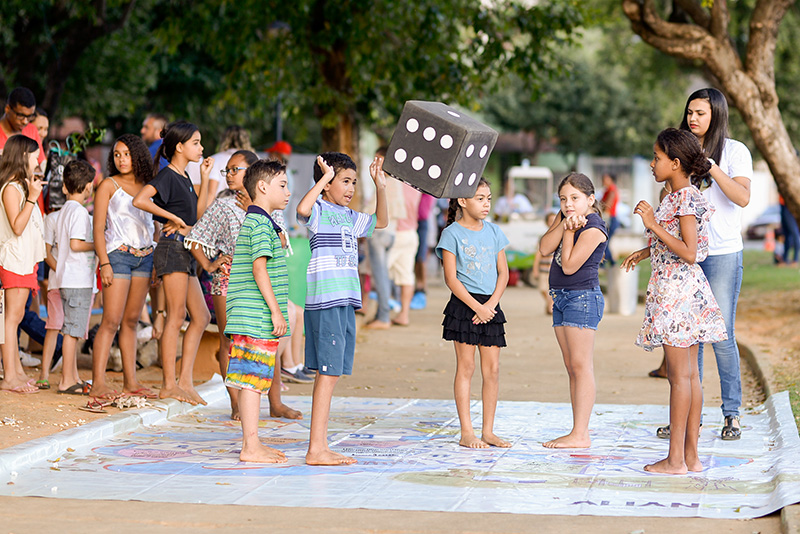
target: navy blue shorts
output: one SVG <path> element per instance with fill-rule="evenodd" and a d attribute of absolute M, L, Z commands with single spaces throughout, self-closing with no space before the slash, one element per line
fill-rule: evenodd
<path fill-rule="evenodd" d="M 582 290 L 550 289 L 549 293 L 553 300 L 553 327 L 560 326 L 568 326 L 596 330 L 603 315 L 604 307 L 604 297 L 598 286 L 594 288 Z"/>
<path fill-rule="evenodd" d="M 332 308 L 317 310 L 305 310 L 304 315 L 305 337 L 305 364 L 309 369 L 317 370 L 319 374 L 334 376 L 348 375 L 352 374 L 356 337 L 355 309 L 351 306 L 339 306 Z"/>

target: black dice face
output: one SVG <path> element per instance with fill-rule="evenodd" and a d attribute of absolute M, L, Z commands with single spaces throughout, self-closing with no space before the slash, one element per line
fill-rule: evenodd
<path fill-rule="evenodd" d="M 439 198 L 471 198 L 474 194 L 498 135 L 493 129 L 467 116 L 462 112 L 442 103 L 419 101 L 407 101 L 388 148 L 383 168 L 386 172 L 416 188 Z"/>

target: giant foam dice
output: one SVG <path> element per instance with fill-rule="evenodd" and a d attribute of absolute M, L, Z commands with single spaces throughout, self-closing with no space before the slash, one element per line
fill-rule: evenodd
<path fill-rule="evenodd" d="M 498 136 L 496 131 L 446 104 L 437 102 L 407 101 L 388 147 L 383 167 L 384 171 L 416 188 L 439 198 L 470 198 L 474 196 L 479 181 Z"/>

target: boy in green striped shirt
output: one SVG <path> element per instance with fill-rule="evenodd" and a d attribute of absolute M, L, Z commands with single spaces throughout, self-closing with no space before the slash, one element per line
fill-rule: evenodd
<path fill-rule="evenodd" d="M 225 382 L 227 386 L 240 389 L 239 405 L 243 436 L 240 460 L 245 462 L 284 463 L 288 460 L 284 453 L 261 444 L 258 434 L 261 395 L 269 392 L 275 371 L 276 355 L 280 338 L 289 334 L 288 321 L 288 271 L 284 252 L 279 234 L 280 228 L 269 215 L 272 211 L 285 209 L 290 196 L 284 164 L 260 160 L 247 169 L 243 183 L 253 203 L 248 209 L 237 240 L 231 269 L 226 302 L 227 318 L 225 334 L 232 338 L 230 357 Z"/>

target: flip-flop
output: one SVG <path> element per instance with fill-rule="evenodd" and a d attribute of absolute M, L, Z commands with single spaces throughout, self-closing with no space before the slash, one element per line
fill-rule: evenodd
<path fill-rule="evenodd" d="M 87 402 L 85 406 L 80 406 L 79 409 L 85 411 L 93 413 L 108 413 L 104 408 L 112 404 L 112 401 L 100 401 L 96 398 L 92 398 Z"/>
<path fill-rule="evenodd" d="M 50 389 L 50 385 L 48 380 L 44 379 L 40 380 L 36 380 L 35 385 L 40 389 L 45 390 Z"/>
<path fill-rule="evenodd" d="M 129 392 L 123 392 L 124 395 L 129 396 L 134 396 L 143 397 L 149 399 L 153 399 L 158 398 L 158 394 L 152 390 L 146 387 L 143 387 L 136 390 Z"/>
<path fill-rule="evenodd" d="M 85 396 L 89 394 L 89 389 L 87 384 L 81 382 L 74 384 L 66 389 L 65 390 L 57 389 L 57 394 L 83 395 Z"/>
<path fill-rule="evenodd" d="M 651 371 L 647 375 L 654 378 L 664 378 L 664 379 L 668 378 L 667 376 L 660 373 L 660 369 L 656 369 Z"/>
<path fill-rule="evenodd" d="M 38 388 L 33 390 L 27 391 L 23 390 L 23 388 L 31 385 L 27 384 L 25 385 L 27 386 L 18 386 L 14 388 L 0 390 L 1 391 L 6 391 L 19 394 L 31 394 L 38 393 L 39 389 Z"/>

